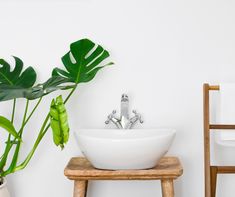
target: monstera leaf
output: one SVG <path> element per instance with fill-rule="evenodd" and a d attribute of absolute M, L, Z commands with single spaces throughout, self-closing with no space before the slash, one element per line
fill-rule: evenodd
<path fill-rule="evenodd" d="M 57 97 L 55 101 L 54 98 L 51 103 L 50 112 L 50 125 L 52 129 L 53 133 L 53 140 L 55 144 L 55 145 L 59 146 L 58 145 L 63 149 L 64 148 L 64 144 L 67 143 L 67 142 L 69 138 L 69 133 L 68 118 L 65 106 L 61 95 Z"/>
<path fill-rule="evenodd" d="M 76 84 L 84 82 L 88 82 L 94 78 L 97 72 L 105 66 L 113 64 L 114 63 L 110 62 L 104 65 L 100 65 L 103 61 L 104 60 L 109 57 L 109 53 L 101 46 L 100 45 L 96 46 L 96 44 L 91 41 L 87 39 L 82 39 L 76 42 L 75 42 L 70 45 L 70 51 L 62 57 L 62 61 L 66 69 L 66 71 L 59 68 L 55 68 L 52 73 L 53 76 L 62 76 L 67 79 L 68 79 L 69 82 L 72 82 Z"/>
<path fill-rule="evenodd" d="M 78 83 L 87 82 L 91 81 L 99 70 L 106 66 L 113 64 L 112 62 L 102 64 L 103 61 L 109 57 L 109 53 L 102 46 L 98 45 L 87 39 L 82 39 L 75 42 L 70 45 L 70 51 L 62 57 L 62 61 L 66 69 L 54 68 L 52 73 L 52 77 L 47 80 L 46 82 L 33 86 L 36 80 L 36 74 L 33 68 L 29 67 L 23 71 L 23 62 L 18 58 L 14 56 L 15 62 L 15 68 L 11 72 L 10 65 L 4 60 L 0 58 L 0 101 L 10 100 L 12 99 L 19 98 L 36 99 L 57 90 L 62 90 L 69 89 L 75 87 Z"/>
<path fill-rule="evenodd" d="M 10 64 L 3 59 L 0 59 L 0 101 L 7 100 L 19 97 L 23 97 L 24 92 L 22 92 L 22 89 L 25 90 L 33 86 L 36 80 L 36 74 L 35 70 L 31 67 L 29 67 L 23 71 L 23 64 L 22 60 L 17 57 L 13 56 L 15 61 L 15 66 L 13 70 L 11 72 L 11 68 Z"/>
<path fill-rule="evenodd" d="M 15 67 L 13 71 L 11 71 L 11 67 L 9 63 L 7 63 L 4 59 L 0 59 L 0 66 L 1 64 L 0 71 L 0 87 L 5 87 L 10 86 L 22 88 L 28 88 L 33 86 L 36 80 L 36 74 L 35 70 L 31 67 L 29 67 L 25 70 L 22 73 L 23 68 L 23 64 L 22 60 L 17 57 L 13 56 L 15 60 Z"/>
<path fill-rule="evenodd" d="M 70 85 L 66 85 L 60 86 L 60 84 L 63 84 L 69 82 L 69 80 L 63 77 L 59 76 L 53 76 L 44 83 L 33 86 L 36 80 L 36 74 L 35 70 L 31 67 L 29 67 L 23 71 L 23 63 L 21 59 L 17 57 L 13 56 L 15 60 L 15 66 L 12 72 L 10 64 L 3 59 L 0 59 L 0 101 L 11 100 L 11 99 L 20 98 L 35 99 L 60 89 L 68 89 L 73 87 L 75 86 Z"/>
<path fill-rule="evenodd" d="M 69 89 L 74 87 L 74 85 L 70 84 L 66 84 L 69 82 L 68 79 L 65 78 L 60 76 L 52 76 L 52 77 L 45 82 L 46 83 L 39 84 L 29 89 L 24 92 L 24 97 L 30 99 L 30 100 L 38 98 L 48 94 L 54 91 L 59 90 L 64 90 Z M 65 85 L 60 85 L 63 84 Z"/>

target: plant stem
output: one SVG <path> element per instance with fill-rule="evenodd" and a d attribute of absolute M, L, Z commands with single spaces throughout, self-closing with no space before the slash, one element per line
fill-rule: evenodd
<path fill-rule="evenodd" d="M 0 159 L 2 159 L 0 163 L 0 177 L 3 176 L 3 167 L 4 167 L 9 153 L 11 149 L 15 142 L 16 142 L 17 138 L 16 137 L 13 141 L 13 143 L 10 143 L 10 139 L 8 145 L 9 146 L 5 145 L 7 146 L 5 150 L 2 158 Z M 21 127 L 21 128 L 18 133 L 20 133 L 24 130 L 23 129 L 30 119 L 34 113 L 36 109 L 39 105 L 42 99 L 42 97 L 40 97 L 40 98 L 33 109 L 30 113 L 28 117 L 26 118 L 26 115 L 24 115 L 24 119 L 26 119 L 23 124 Z M 5 162 L 2 162 L 2 161 L 4 157 Z M 4 173 L 6 174 L 10 174 L 10 172 L 5 173 L 7 172 Z M 15 107 L 12 108 L 15 110 Z M 27 107 L 28 109 L 28 106 Z"/>
<path fill-rule="evenodd" d="M 31 112 L 25 121 L 24 125 L 28 124 L 27 123 L 30 119 L 37 108 L 42 100 L 43 97 L 40 97 L 40 98 Z"/>
<path fill-rule="evenodd" d="M 28 122 L 32 116 L 36 109 L 39 105 L 42 99 L 42 97 L 40 97 L 40 98 L 33 109 L 30 113 L 27 119 L 25 120 L 24 125 L 25 126 Z M 9 152 L 15 142 L 16 142 L 17 138 L 14 139 L 12 144 L 11 142 L 10 144 L 10 137 L 8 142 L 7 142 L 9 145 L 8 149 L 9 148 L 8 152 Z M 4 157 L 5 153 L 5 151 L 3 155 L 0 159 L 2 159 Z M 6 154 L 8 154 L 7 152 Z M 1 161 L 0 163 L 1 165 Z"/>
<path fill-rule="evenodd" d="M 3 171 L 3 176 L 5 176 L 5 173 L 12 173 L 12 172 L 17 164 L 19 153 L 22 142 L 21 140 L 18 140 L 17 143 L 13 157 L 10 165 L 8 169 L 4 172 Z M 28 110 L 29 102 L 29 101 L 27 98 L 26 105 L 23 118 L 21 127 L 18 133 L 21 138 L 24 130 L 25 122 Z"/>
<path fill-rule="evenodd" d="M 6 145 L 2 158 L 1 156 L 0 168 L 0 172 L 2 172 L 7 160 L 8 154 L 12 146 L 10 142 L 11 138 L 11 134 L 9 134 L 8 137 L 6 144 Z M 14 99 L 13 102 L 12 114 L 11 119 L 12 124 L 14 121 L 15 112 L 16 106 L 16 99 Z"/>
<path fill-rule="evenodd" d="M 15 167 L 13 171 L 11 172 L 14 172 L 24 169 L 27 165 L 31 159 L 37 148 L 42 139 L 50 127 L 50 124 L 48 123 L 50 116 L 50 114 L 48 113 L 39 132 L 38 136 L 31 151 L 29 153 L 26 158 L 19 166 Z M 70 92 L 66 98 L 64 102 L 65 103 L 67 102 L 76 89 L 77 85 L 70 91 Z M 9 173 L 9 172 L 5 172 L 4 175 L 10 174 Z"/>
<path fill-rule="evenodd" d="M 32 149 L 29 153 L 25 160 L 18 166 L 14 168 L 13 172 L 14 172 L 24 169 L 27 165 L 31 159 L 33 155 L 36 150 L 37 147 L 44 136 L 46 132 L 45 131 L 46 131 L 48 130 L 50 126 L 49 123 L 47 126 L 47 123 L 49 119 L 49 113 L 44 121 L 37 138 Z M 10 174 L 7 172 L 4 175 Z M 44 131 L 44 128 L 46 130 Z"/>
<path fill-rule="evenodd" d="M 21 133 L 23 131 L 24 125 L 25 127 L 25 122 L 28 110 L 29 102 L 29 101 L 27 98 L 25 110 L 22 122 L 22 125 L 20 130 L 22 130 Z"/>
<path fill-rule="evenodd" d="M 11 121 L 13 124 L 15 113 L 16 103 L 16 99 L 14 99 L 13 101 L 13 105 L 12 114 Z"/>
<path fill-rule="evenodd" d="M 67 102 L 74 92 L 76 90 L 77 86 L 76 84 L 66 98 L 64 102 L 64 104 Z"/>

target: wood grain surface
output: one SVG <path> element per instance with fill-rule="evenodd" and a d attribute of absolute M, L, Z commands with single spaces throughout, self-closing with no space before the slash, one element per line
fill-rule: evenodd
<path fill-rule="evenodd" d="M 87 189 L 88 181 L 81 181 L 77 180 L 75 181 L 74 182 L 74 195 L 72 196 L 77 197 L 86 197 Z"/>
<path fill-rule="evenodd" d="M 165 179 L 161 180 L 162 193 L 162 197 L 174 197 L 174 189 L 173 180 L 171 179 Z"/>
<path fill-rule="evenodd" d="M 140 170 L 103 170 L 94 168 L 86 158 L 82 157 L 73 157 L 70 161 L 64 171 L 65 176 L 72 180 L 148 180 L 171 179 L 175 179 L 183 174 L 183 170 L 182 165 L 177 157 L 164 157 L 160 160 L 159 164 L 155 167 L 150 169 Z"/>

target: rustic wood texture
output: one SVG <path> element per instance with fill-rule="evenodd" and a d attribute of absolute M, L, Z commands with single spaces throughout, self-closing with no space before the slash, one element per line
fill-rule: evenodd
<path fill-rule="evenodd" d="M 76 157 L 71 159 L 64 171 L 65 176 L 72 180 L 148 180 L 171 179 L 175 179 L 183 174 L 183 169 L 178 158 L 176 157 L 163 157 L 157 166 L 151 169 L 141 170 L 102 170 L 94 168 L 86 158 L 82 157 Z"/>
<path fill-rule="evenodd" d="M 173 180 L 171 179 L 165 179 L 161 180 L 162 193 L 162 197 L 174 197 L 174 189 Z"/>
<path fill-rule="evenodd" d="M 235 173 L 235 166 L 216 166 L 217 168 L 217 173 L 220 174 L 231 174 Z"/>
<path fill-rule="evenodd" d="M 211 166 L 210 168 L 210 172 L 211 178 L 210 176 L 211 184 L 211 197 L 215 197 L 216 195 L 216 190 L 217 176 L 217 167 L 215 166 Z"/>
<path fill-rule="evenodd" d="M 220 130 L 218 129 L 224 129 L 231 130 L 235 129 L 235 125 L 230 125 L 216 124 L 210 124 L 209 128 L 210 126 L 210 129 Z"/>
<path fill-rule="evenodd" d="M 231 129 L 235 129 L 235 125 L 219 124 L 210 124 L 210 108 L 209 99 L 210 101 L 209 92 L 212 91 L 217 91 L 221 88 L 217 85 L 210 86 L 209 84 L 204 84 L 203 89 L 204 96 L 203 100 L 204 120 L 204 158 L 205 178 L 205 197 L 215 197 L 216 195 L 216 190 L 217 174 L 228 174 L 235 173 L 235 166 L 211 166 L 210 161 L 210 132 L 212 129 L 216 130 L 220 130 L 227 129 L 227 130 Z"/>
<path fill-rule="evenodd" d="M 151 169 L 139 170 L 103 170 L 94 168 L 86 158 L 82 157 L 73 157 L 69 162 L 67 166 L 64 171 L 64 173 L 69 179 L 74 180 L 74 197 L 86 197 L 87 188 L 88 180 L 161 180 L 162 192 L 163 197 L 174 197 L 174 189 L 173 180 L 182 175 L 183 169 L 178 158 L 176 157 L 163 157 L 157 166 Z"/>
<path fill-rule="evenodd" d="M 204 125 L 204 161 L 205 179 L 205 197 L 211 197 L 211 181 L 210 164 L 210 128 L 209 124 L 210 120 L 209 115 L 209 90 L 210 88 L 208 84 L 204 84 L 203 89 L 203 107 Z"/>
<path fill-rule="evenodd" d="M 85 181 L 77 180 L 75 181 L 74 182 L 74 193 L 73 197 L 86 197 L 87 189 L 87 187 L 88 181 Z"/>
<path fill-rule="evenodd" d="M 211 85 L 210 87 L 209 85 L 209 90 L 218 90 L 216 91 L 220 90 L 220 86 L 218 85 Z"/>

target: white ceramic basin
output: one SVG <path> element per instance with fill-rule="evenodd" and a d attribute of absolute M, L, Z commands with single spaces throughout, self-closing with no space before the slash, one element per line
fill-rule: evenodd
<path fill-rule="evenodd" d="M 82 152 L 85 156 L 91 163 L 95 167 L 101 169 L 108 169 L 112 170 L 125 169 L 145 169 L 154 167 L 158 162 L 162 156 L 166 154 L 174 138 L 175 134 L 175 130 L 171 129 L 133 129 L 129 130 L 107 129 L 82 129 L 75 133 L 78 144 Z"/>

